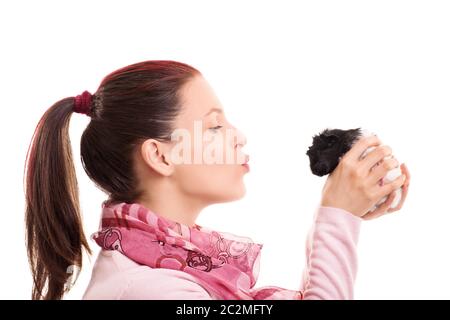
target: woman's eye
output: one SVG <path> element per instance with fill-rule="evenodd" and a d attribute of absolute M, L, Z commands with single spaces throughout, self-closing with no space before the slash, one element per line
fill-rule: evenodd
<path fill-rule="evenodd" d="M 221 126 L 218 126 L 210 128 L 210 130 L 216 131 L 220 129 L 221 128 L 223 127 Z"/>

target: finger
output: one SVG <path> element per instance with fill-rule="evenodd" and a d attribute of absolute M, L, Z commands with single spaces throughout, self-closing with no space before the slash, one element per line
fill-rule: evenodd
<path fill-rule="evenodd" d="M 371 220 L 381 216 L 385 214 L 388 210 L 395 198 L 395 192 L 392 192 L 384 203 L 382 204 L 376 209 L 374 211 L 367 214 L 362 217 L 365 220 Z"/>
<path fill-rule="evenodd" d="M 402 173 L 403 171 L 406 176 L 406 178 L 405 182 L 402 187 L 402 197 L 398 205 L 394 208 L 390 208 L 388 211 L 389 213 L 400 210 L 402 207 L 404 203 L 408 193 L 409 187 L 410 175 L 407 168 L 406 167 L 406 171 L 404 168 L 405 166 L 406 165 L 402 164 Z"/>
<path fill-rule="evenodd" d="M 388 212 L 391 213 L 395 211 L 399 211 L 402 208 L 408 193 L 408 187 L 409 186 L 405 185 L 403 186 L 402 187 L 402 197 L 398 205 L 394 208 L 390 208 L 389 207 Z"/>
<path fill-rule="evenodd" d="M 345 155 L 344 157 L 348 158 L 348 160 L 355 161 L 359 161 L 360 156 L 362 155 L 364 151 L 370 147 L 375 147 L 380 145 L 381 143 L 380 139 L 377 136 L 373 135 L 374 136 L 364 137 L 359 139 Z"/>
<path fill-rule="evenodd" d="M 406 176 L 403 174 L 398 177 L 392 181 L 387 183 L 380 187 L 376 194 L 376 198 L 380 198 L 380 199 L 385 196 L 400 188 L 404 184 L 406 180 Z"/>
<path fill-rule="evenodd" d="M 408 185 L 411 177 L 409 170 L 404 162 L 401 166 L 401 168 L 404 175 L 405 173 L 408 183 Z"/>
<path fill-rule="evenodd" d="M 376 147 L 373 151 L 372 151 L 362 160 L 364 168 L 367 171 L 371 170 L 376 164 L 381 163 L 387 157 L 392 156 L 392 150 L 389 146 L 385 145 Z"/>
<path fill-rule="evenodd" d="M 381 161 L 379 165 L 375 165 L 369 174 L 369 183 L 372 184 L 377 184 L 380 179 L 384 178 L 389 171 L 398 167 L 399 165 L 397 159 L 393 158 L 389 159 L 386 159 Z"/>

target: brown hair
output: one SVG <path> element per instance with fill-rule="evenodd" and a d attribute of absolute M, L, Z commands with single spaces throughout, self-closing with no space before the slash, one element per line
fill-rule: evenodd
<path fill-rule="evenodd" d="M 186 82 L 201 72 L 188 65 L 173 61 L 159 61 L 155 60 L 133 64 L 115 71 L 104 78 L 96 92 L 92 95 L 91 119 L 81 138 L 80 150 L 82 163 L 85 171 L 95 184 L 109 196 L 108 201 L 133 202 L 141 196 L 133 166 L 133 151 L 145 140 L 151 138 L 167 142 L 173 129 L 173 121 L 179 113 L 181 106 L 179 91 Z M 81 268 L 83 248 L 89 253 L 91 252 L 83 231 L 77 181 L 75 173 L 69 136 L 69 123 L 73 110 L 75 98 L 70 97 L 58 101 L 45 112 L 35 130 L 28 151 L 25 166 L 25 206 L 26 240 L 29 261 L 33 278 L 32 299 L 60 299 L 69 290 L 65 286 L 70 275 L 67 271 L 74 266 Z"/>

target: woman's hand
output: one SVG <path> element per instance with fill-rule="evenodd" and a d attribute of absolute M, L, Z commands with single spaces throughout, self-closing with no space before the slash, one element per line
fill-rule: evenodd
<path fill-rule="evenodd" d="M 401 166 L 402 173 L 406 176 L 406 180 L 402 188 L 402 197 L 398 205 L 394 208 L 390 208 L 391 204 L 395 198 L 395 192 L 392 192 L 387 200 L 378 208 L 372 212 L 367 214 L 362 217 L 365 220 L 370 220 L 378 217 L 386 213 L 391 213 L 397 211 L 401 209 L 405 200 L 407 196 L 410 182 L 410 174 L 408 169 L 404 163 Z"/>
<path fill-rule="evenodd" d="M 351 149 L 344 155 L 335 169 L 328 177 L 322 192 L 322 197 L 321 206 L 325 206 L 339 208 L 346 210 L 356 216 L 368 219 L 377 217 L 385 214 L 388 210 L 390 205 L 394 199 L 394 191 L 402 186 L 406 181 L 406 175 L 410 175 L 405 165 L 402 168 L 403 175 L 390 182 L 380 186 L 379 181 L 392 169 L 398 166 L 398 161 L 394 158 L 384 159 L 392 154 L 391 148 L 385 145 L 381 147 L 381 142 L 377 136 L 372 136 L 359 139 Z M 389 195 L 386 202 L 369 215 L 368 211 L 384 197 Z M 406 197 L 407 187 L 406 187 L 401 201 L 397 207 L 389 212 L 392 212 L 401 208 Z M 369 154 L 362 159 L 359 158 L 368 147 L 376 147 Z"/>

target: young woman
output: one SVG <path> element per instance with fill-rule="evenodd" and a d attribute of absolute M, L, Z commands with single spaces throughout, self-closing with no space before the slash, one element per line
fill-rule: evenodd
<path fill-rule="evenodd" d="M 81 268 L 83 250 L 91 252 L 82 227 L 78 191 L 68 131 L 70 116 L 75 112 L 88 115 L 91 119 L 81 138 L 81 158 L 85 171 L 95 184 L 109 196 L 103 203 L 100 228 L 92 237 L 102 249 L 97 258 L 90 283 L 84 295 L 84 299 L 351 299 L 357 268 L 357 243 L 360 224 L 363 219 L 372 219 L 401 208 L 406 197 L 410 173 L 402 164 L 403 177 L 382 186 L 378 181 L 391 169 L 399 165 L 395 158 L 382 161 L 392 151 L 375 136 L 360 139 L 341 160 L 339 165 L 326 181 L 307 243 L 307 262 L 303 280 L 297 291 L 271 286 L 256 288 L 261 245 L 248 238 L 208 229 L 195 223 L 197 217 L 207 205 L 241 199 L 245 193 L 243 177 L 248 171 L 248 157 L 241 151 L 246 142 L 245 136 L 227 120 L 223 106 L 199 71 L 188 65 L 173 61 L 146 61 L 122 68 L 105 77 L 94 95 L 86 91 L 81 95 L 60 100 L 47 110 L 37 125 L 27 156 L 26 177 L 26 216 L 27 246 L 33 278 L 32 299 L 60 299 L 69 288 L 68 282 L 74 267 Z M 397 208 L 388 210 L 396 188 L 404 188 L 402 200 Z M 387 201 L 374 212 L 368 213 L 369 209 L 386 195 L 390 195 Z M 371 145 L 376 149 L 360 161 L 359 156 Z"/>

